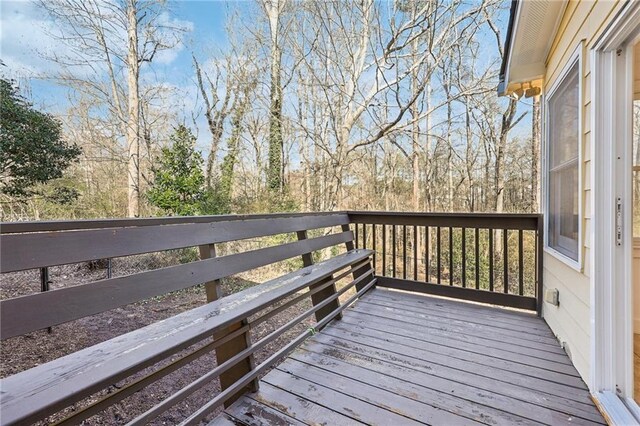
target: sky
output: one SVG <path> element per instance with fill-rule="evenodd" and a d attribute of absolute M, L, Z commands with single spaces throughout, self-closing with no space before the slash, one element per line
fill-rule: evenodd
<path fill-rule="evenodd" d="M 43 53 L 64 49 L 63 45 L 57 43 L 48 33 L 55 30 L 55 25 L 33 1 L 25 0 L 3 0 L 0 4 L 0 58 L 5 66 L 0 68 L 0 73 L 17 80 L 28 98 L 40 109 L 56 114 L 64 112 L 68 104 L 68 91 L 49 80 L 37 78 L 42 75 L 51 74 L 54 69 L 52 63 L 43 57 Z M 252 6 L 250 1 L 194 0 L 188 1 L 170 0 L 167 20 L 187 29 L 180 45 L 156 57 L 151 67 L 145 70 L 146 78 L 150 78 L 178 88 L 184 111 L 196 109 L 197 97 L 192 60 L 192 52 L 203 61 L 213 57 L 216 51 L 223 50 L 227 45 L 226 25 L 227 17 L 234 9 Z M 203 150 L 208 143 L 209 137 L 204 116 L 200 113 L 197 119 L 198 146 Z M 527 130 L 526 119 L 521 128 Z M 496 40 L 486 40 L 494 46 Z"/>
<path fill-rule="evenodd" d="M 53 72 L 54 68 L 51 62 L 42 56 L 43 52 L 56 51 L 65 47 L 57 43 L 49 34 L 55 27 L 52 21 L 38 6 L 33 0 L 3 0 L 0 4 L 0 58 L 5 65 L 0 71 L 5 76 L 17 80 L 21 88 L 36 107 L 54 114 L 62 113 L 68 105 L 67 89 L 48 80 L 37 77 Z M 182 44 L 170 51 L 157 56 L 151 68 L 146 70 L 152 78 L 180 88 L 189 97 L 195 97 L 194 75 L 191 55 L 193 51 L 197 56 L 207 58 L 212 51 L 226 47 L 226 38 L 225 23 L 227 14 L 235 7 L 243 5 L 239 2 L 209 0 L 169 1 L 170 19 L 188 30 L 184 35 Z M 208 137 L 204 117 L 199 117 L 198 145 L 205 145 Z M 194 104 L 196 99 L 185 99 L 185 104 Z"/>
<path fill-rule="evenodd" d="M 0 4 L 0 57 L 6 66 L 3 72 L 21 80 L 28 77 L 34 102 L 53 107 L 59 97 L 54 84 L 31 77 L 45 74 L 53 68 L 50 62 L 41 56 L 41 52 L 61 47 L 47 33 L 53 29 L 53 23 L 38 7 L 36 3 L 28 0 L 3 0 Z M 171 19 L 181 23 L 188 29 L 181 45 L 156 61 L 153 65 L 153 70 L 168 81 L 178 85 L 184 84 L 186 79 L 190 79 L 193 73 L 191 55 L 192 50 L 196 51 L 226 45 L 225 23 L 226 15 L 234 2 L 194 0 L 195 1 L 170 1 Z"/>

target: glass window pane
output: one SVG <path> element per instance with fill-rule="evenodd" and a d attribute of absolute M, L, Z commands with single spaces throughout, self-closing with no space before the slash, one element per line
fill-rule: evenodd
<path fill-rule="evenodd" d="M 548 128 L 548 200 L 548 232 L 547 239 L 549 246 L 572 259 L 578 261 L 579 225 L 580 221 L 579 202 L 579 163 L 578 159 L 579 147 L 579 80 L 578 63 L 576 63 L 567 74 L 557 89 L 548 100 L 547 106 Z"/>
<path fill-rule="evenodd" d="M 577 157 L 578 153 L 579 98 L 578 69 L 578 64 L 576 63 L 564 80 L 549 100 L 548 106 L 550 149 L 550 170 Z"/>

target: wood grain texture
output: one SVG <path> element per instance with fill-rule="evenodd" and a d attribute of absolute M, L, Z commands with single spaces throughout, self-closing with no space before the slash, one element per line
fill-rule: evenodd
<path fill-rule="evenodd" d="M 341 269 L 358 262 L 370 256 L 371 251 L 355 250 L 243 291 L 99 344 L 4 379 L 0 383 L 3 393 L 0 403 L 4 424 L 36 420 L 94 392 L 168 356 L 273 304 L 273 303 L 329 276 Z"/>
<path fill-rule="evenodd" d="M 89 260 L 109 258 L 231 241 L 341 225 L 348 223 L 348 216 L 340 214 L 296 217 L 277 217 L 269 219 L 258 219 L 223 221 L 219 222 L 129 227 L 16 234 L 5 234 L 0 236 L 0 272 L 4 273 L 40 267 L 75 263 Z"/>
<path fill-rule="evenodd" d="M 333 322 L 308 340 L 262 380 L 269 388 L 246 396 L 306 424 L 350 424 L 360 422 L 374 425 L 419 423 L 424 424 L 555 425 L 585 425 L 606 424 L 590 399 L 589 392 L 566 356 L 546 340 L 551 334 L 543 320 L 528 313 L 376 288 L 364 295 L 353 307 L 346 310 L 342 320 Z M 500 327 L 518 324 L 519 318 L 523 326 L 509 335 L 501 335 Z M 526 344 L 514 350 L 510 339 L 517 336 Z M 499 321 L 492 327 L 491 312 Z M 239 424 L 252 425 L 251 420 L 243 419 Z"/>
<path fill-rule="evenodd" d="M 95 314 L 124 305 L 222 278 L 259 267 L 348 241 L 353 238 L 350 231 L 320 237 L 214 258 L 205 259 L 198 261 L 115 278 L 107 279 L 84 285 L 75 286 L 47 292 L 34 294 L 6 300 L 0 302 L 0 339 L 4 339 Z"/>

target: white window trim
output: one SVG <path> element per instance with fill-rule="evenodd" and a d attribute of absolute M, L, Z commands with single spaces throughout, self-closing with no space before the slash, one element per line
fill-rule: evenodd
<path fill-rule="evenodd" d="M 553 84 L 543 97 L 544 115 L 543 125 L 544 129 L 544 136 L 542 157 L 543 167 L 543 197 L 542 201 L 544 218 L 544 251 L 578 272 L 583 272 L 583 240 L 584 219 L 583 204 L 583 116 L 584 112 L 583 103 L 583 42 L 581 41 L 571 55 Z M 548 100 L 555 93 L 570 71 L 578 63 L 578 103 L 579 107 L 578 122 L 578 213 L 578 259 L 574 260 L 550 246 L 548 237 L 549 227 L 549 168 L 548 161 L 549 147 Z"/>

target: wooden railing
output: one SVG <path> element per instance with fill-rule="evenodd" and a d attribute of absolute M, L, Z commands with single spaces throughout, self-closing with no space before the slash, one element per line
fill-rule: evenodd
<path fill-rule="evenodd" d="M 536 311 L 540 314 L 542 285 L 542 216 L 535 214 L 438 213 L 361 212 L 349 211 L 349 216 L 354 234 L 356 247 L 372 249 L 374 253 L 374 269 L 379 279 L 377 285 L 411 291 L 420 292 Z"/>
<path fill-rule="evenodd" d="M 204 283 L 207 304 L 3 379 L 1 383 L 0 409 L 3 424 L 27 423 L 42 419 L 63 424 L 77 424 L 215 350 L 217 362 L 210 371 L 130 420 L 130 424 L 146 424 L 215 380 L 219 380 L 221 392 L 191 413 L 183 424 L 197 424 L 223 403 L 229 403 L 245 391 L 256 388 L 259 375 L 331 320 L 376 283 L 370 266 L 371 251 L 355 249 L 346 213 L 320 213 L 214 217 L 117 220 L 113 221 L 43 222 L 2 224 L 0 239 L 0 272 L 4 274 L 29 270 L 41 270 L 43 283 L 48 282 L 49 269 L 62 265 L 188 248 L 199 248 L 199 259 L 75 285 L 60 285 L 53 291 L 44 286 L 30 294 L 0 301 L 0 339 L 5 340 Z M 228 296 L 221 293 L 220 279 L 294 258 L 302 259 L 302 268 Z M 278 316 L 280 320 L 274 330 L 265 335 L 256 335 L 257 326 Z M 255 248 L 242 243 L 258 238 L 268 238 L 266 246 Z M 331 249 L 333 256 L 320 262 L 314 261 L 314 253 Z M 231 243 L 240 245 L 238 250 L 216 253 L 218 246 Z M 93 400 L 63 414 L 66 408 L 90 396 Z M 105 394 L 104 389 L 118 382 L 117 389 Z M 255 358 L 258 351 L 263 352 L 263 359 Z M 280 347 L 272 347 L 277 340 Z M 270 353 L 264 358 L 267 347 Z"/>
<path fill-rule="evenodd" d="M 0 225 L 0 274 L 39 269 L 42 281 L 30 294 L 0 301 L 0 340 L 8 339 L 58 325 L 204 283 L 207 304 L 3 379 L 0 403 L 4 424 L 26 423 L 42 419 L 75 425 L 215 350 L 217 363 L 208 372 L 129 420 L 135 425 L 148 423 L 217 378 L 221 391 L 191 412 L 183 424 L 198 424 L 219 406 L 234 400 L 240 393 L 258 386 L 258 377 L 300 343 L 335 318 L 340 318 L 341 312 L 374 285 L 540 311 L 542 222 L 539 215 L 340 212 L 328 213 L 79 221 L 4 223 Z M 110 275 L 78 286 L 55 282 L 54 290 L 49 290 L 50 270 L 62 265 L 186 249 L 199 253 L 197 259 L 116 276 Z M 298 269 L 229 296 L 221 294 L 220 279 L 290 259 L 299 259 Z M 255 327 L 280 314 L 285 316 L 269 334 L 254 336 Z M 287 341 L 260 360 L 255 355 L 283 338 Z M 254 247 L 246 243 L 257 238 L 269 238 L 267 246 Z M 303 303 L 307 306 L 293 314 L 286 310 Z M 230 252 L 225 245 L 238 243 L 241 249 Z M 105 389 L 118 382 L 117 390 L 105 393 Z M 79 401 L 91 396 L 88 404 Z"/>

